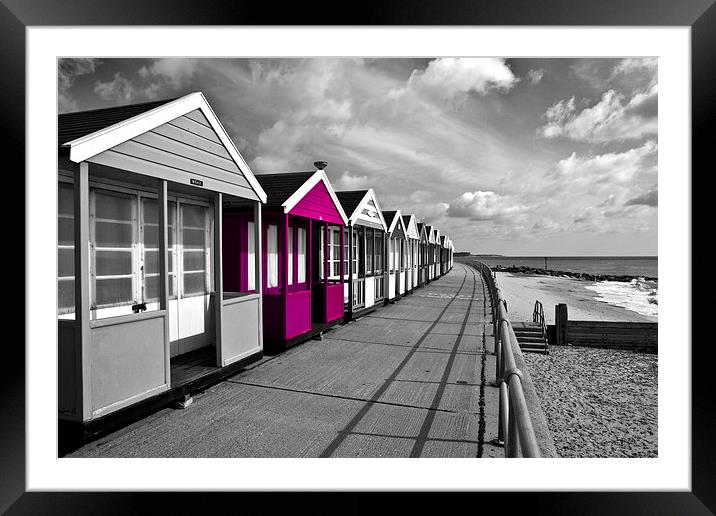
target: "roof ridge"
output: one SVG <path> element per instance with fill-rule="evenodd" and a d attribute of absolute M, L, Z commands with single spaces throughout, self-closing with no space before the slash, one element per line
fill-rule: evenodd
<path fill-rule="evenodd" d="M 171 98 L 138 103 L 126 104 L 86 110 L 82 110 L 69 112 L 58 114 L 59 117 L 70 115 L 80 114 L 84 114 L 102 111 L 117 109 L 121 108 L 145 106 L 150 104 L 167 103 L 178 99 L 182 97 L 175 97 Z"/>

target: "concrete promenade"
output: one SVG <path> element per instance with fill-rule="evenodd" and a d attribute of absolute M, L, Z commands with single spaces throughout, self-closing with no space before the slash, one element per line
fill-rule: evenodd
<path fill-rule="evenodd" d="M 390 305 L 324 334 L 323 341 L 308 341 L 277 356 L 266 357 L 231 378 L 194 397 L 194 403 L 185 410 L 165 409 L 72 452 L 68 457 L 503 457 L 503 450 L 488 444 L 497 434 L 498 389 L 492 386 L 495 370 L 495 357 L 484 350 L 493 351 L 490 299 L 478 271 L 457 262 L 450 273 Z"/>

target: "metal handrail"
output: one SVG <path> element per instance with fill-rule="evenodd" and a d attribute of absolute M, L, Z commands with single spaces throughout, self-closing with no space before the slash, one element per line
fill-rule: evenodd
<path fill-rule="evenodd" d="M 537 323 L 540 325 L 542 336 L 546 343 L 547 337 L 547 329 L 545 317 L 544 310 L 542 303 L 538 300 L 535 300 L 535 306 L 533 312 L 533 323 Z"/>
<path fill-rule="evenodd" d="M 480 272 L 488 288 L 493 306 L 492 321 L 495 336 L 496 370 L 496 382 L 499 386 L 499 408 L 497 445 L 504 445 L 505 457 L 540 457 L 539 446 L 527 405 L 522 384 L 523 373 L 516 365 L 515 354 L 521 354 L 519 344 L 507 314 L 507 304 L 502 295 L 492 270 L 482 262 L 472 262 Z"/>

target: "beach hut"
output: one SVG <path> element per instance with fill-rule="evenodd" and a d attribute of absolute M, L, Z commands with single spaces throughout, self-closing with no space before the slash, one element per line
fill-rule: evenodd
<path fill-rule="evenodd" d="M 434 279 L 434 254 L 435 234 L 434 227 L 430 225 L 426 225 L 427 243 L 427 281 L 428 283 Z"/>
<path fill-rule="evenodd" d="M 406 229 L 406 256 L 407 256 L 405 273 L 406 279 L 406 292 L 412 293 L 417 286 L 418 268 L 418 251 L 420 236 L 417 227 L 417 223 L 415 215 L 402 215 L 403 222 Z"/>
<path fill-rule="evenodd" d="M 439 243 L 439 231 L 433 226 L 428 226 L 429 236 L 428 243 L 429 241 L 429 277 L 431 281 L 435 279 L 439 276 L 438 267 L 437 250 Z"/>
<path fill-rule="evenodd" d="M 406 235 L 407 231 L 400 212 L 398 209 L 397 211 L 387 211 L 381 212 L 388 228 L 388 241 L 387 252 L 388 258 L 387 262 L 388 268 L 388 287 L 385 299 L 385 303 L 394 301 L 405 293 L 405 283 L 406 243 Z"/>
<path fill-rule="evenodd" d="M 418 266 L 418 286 L 424 286 L 429 282 L 428 273 L 428 265 L 427 261 L 428 255 L 428 239 L 427 226 L 423 223 L 417 223 L 417 226 L 420 237 L 419 241 Z"/>
<path fill-rule="evenodd" d="M 345 273 L 347 281 L 344 286 L 345 321 L 347 321 L 373 310 L 378 306 L 382 306 L 385 295 L 387 279 L 387 271 L 385 265 L 385 251 L 387 239 L 387 226 L 373 188 L 367 190 L 345 191 L 335 192 L 348 218 L 348 224 L 344 236 Z"/>
<path fill-rule="evenodd" d="M 449 260 L 450 269 L 452 269 L 454 264 L 454 244 L 452 240 L 450 240 L 450 244 L 449 255 L 450 259 Z"/>
<path fill-rule="evenodd" d="M 225 203 L 237 199 L 244 201 L 256 218 L 260 218 L 264 192 L 202 93 L 193 93 L 176 99 L 59 115 L 58 124 L 58 400 L 60 421 L 79 425 L 85 436 L 113 420 L 190 394 L 262 355 L 261 294 L 247 288 L 224 289 L 222 222 Z M 241 281 L 261 282 L 261 268 L 254 262 Z M 255 232 L 250 236 L 255 256 L 261 244 Z"/>
<path fill-rule="evenodd" d="M 447 256 L 448 242 L 448 238 L 445 234 L 440 237 L 439 255 L 440 263 L 440 275 L 442 276 L 448 272 Z"/>
<path fill-rule="evenodd" d="M 326 161 L 316 161 L 316 171 L 293 173 L 263 174 L 255 176 L 267 196 L 261 227 L 263 243 L 262 263 L 263 273 L 262 289 L 263 295 L 264 349 L 268 352 L 280 351 L 320 334 L 326 329 L 343 320 L 344 228 L 347 223 L 347 217 L 324 170 Z M 252 221 L 251 212 L 245 208 L 245 203 L 237 200 L 228 207 L 225 217 L 225 230 L 240 234 L 245 225 Z M 225 252 L 225 260 L 240 264 L 247 258 L 239 245 Z"/>

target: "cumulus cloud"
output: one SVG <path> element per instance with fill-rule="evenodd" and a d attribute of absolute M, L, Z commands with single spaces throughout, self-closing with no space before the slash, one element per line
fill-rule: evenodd
<path fill-rule="evenodd" d="M 656 174 L 657 145 L 655 141 L 649 140 L 639 147 L 630 149 L 620 153 L 608 153 L 592 156 L 578 156 L 574 151 L 569 157 L 559 161 L 551 176 L 561 181 L 566 180 L 570 181 L 594 183 L 627 183 L 639 175 Z"/>
<path fill-rule="evenodd" d="M 641 205 L 651 207 L 658 207 L 658 191 L 656 187 L 651 189 L 643 194 L 632 198 L 626 201 L 625 204 L 626 206 L 635 205 Z"/>
<path fill-rule="evenodd" d="M 543 116 L 548 122 L 537 130 L 540 135 L 547 138 L 553 138 L 561 136 L 576 140 L 601 143 L 616 140 L 636 139 L 657 133 L 657 117 L 658 87 L 655 83 L 648 90 L 635 92 L 630 98 L 612 89 L 605 92 L 598 103 L 579 112 L 575 104 L 575 97 L 559 101 L 548 109 Z"/>
<path fill-rule="evenodd" d="M 498 194 L 492 191 L 484 191 L 478 190 L 473 192 L 465 192 L 450 203 L 447 209 L 447 214 L 452 217 L 467 218 L 471 220 L 493 220 L 502 218 L 525 211 L 528 207 L 515 201 L 509 197 Z"/>
<path fill-rule="evenodd" d="M 337 190 L 353 190 L 366 188 L 370 188 L 371 186 L 368 176 L 364 175 L 353 174 L 349 171 L 344 171 L 342 175 L 335 181 L 335 186 Z"/>
<path fill-rule="evenodd" d="M 544 69 L 530 69 L 527 73 L 527 78 L 531 84 L 536 84 L 540 82 L 544 75 L 545 71 Z"/>
<path fill-rule="evenodd" d="M 443 99 L 450 99 L 462 94 L 473 92 L 480 94 L 485 94 L 492 90 L 505 91 L 511 89 L 518 80 L 504 60 L 500 58 L 439 58 L 429 62 L 425 70 L 417 69 L 413 71 L 405 87 L 391 92 L 392 97 L 397 97 L 409 90 L 421 92 Z"/>
<path fill-rule="evenodd" d="M 58 108 L 60 113 L 77 110 L 77 102 L 71 95 L 70 90 L 74 84 L 77 77 L 93 73 L 101 63 L 99 59 L 83 58 L 64 58 L 58 60 Z"/>

